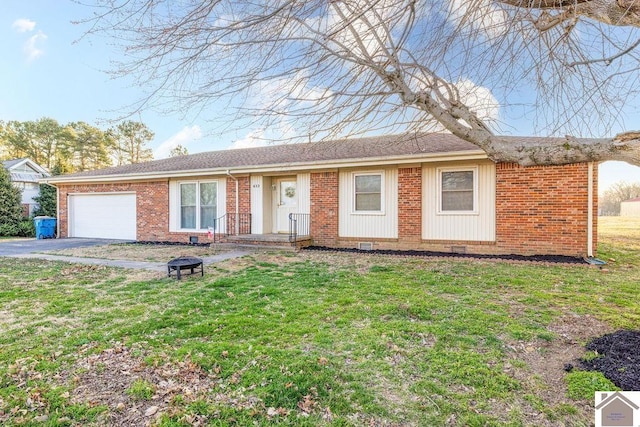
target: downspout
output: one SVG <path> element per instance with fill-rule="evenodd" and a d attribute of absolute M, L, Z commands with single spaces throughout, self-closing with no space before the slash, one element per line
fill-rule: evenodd
<path fill-rule="evenodd" d="M 588 220 L 587 229 L 587 256 L 591 258 L 593 255 L 593 224 L 594 212 L 593 205 L 594 187 L 593 182 L 594 170 L 594 166 L 593 162 L 588 162 L 588 189 L 587 222 Z"/>
<path fill-rule="evenodd" d="M 226 173 L 229 177 L 235 181 L 235 212 L 236 216 L 235 221 L 235 236 L 239 235 L 239 184 L 237 178 L 236 178 L 231 174 L 230 170 L 227 170 Z"/>

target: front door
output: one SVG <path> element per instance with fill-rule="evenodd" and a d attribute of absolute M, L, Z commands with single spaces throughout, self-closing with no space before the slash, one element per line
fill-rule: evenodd
<path fill-rule="evenodd" d="M 275 183 L 274 200 L 275 211 L 274 218 L 274 224 L 273 233 L 289 233 L 289 213 L 297 213 L 297 202 L 296 177 L 289 177 L 287 178 L 280 178 L 274 179 Z"/>

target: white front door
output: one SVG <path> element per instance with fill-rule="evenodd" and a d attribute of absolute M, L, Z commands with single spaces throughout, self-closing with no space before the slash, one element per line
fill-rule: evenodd
<path fill-rule="evenodd" d="M 297 213 L 297 200 L 296 177 L 289 177 L 287 178 L 280 178 L 274 179 L 275 183 L 274 200 L 273 200 L 275 208 L 273 233 L 289 233 L 289 213 Z"/>

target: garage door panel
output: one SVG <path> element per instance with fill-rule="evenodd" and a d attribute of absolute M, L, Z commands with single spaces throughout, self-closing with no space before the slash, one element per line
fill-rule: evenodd
<path fill-rule="evenodd" d="M 69 237 L 84 237 L 117 239 L 136 240 L 136 195 L 132 193 L 117 193 L 115 194 L 101 194 L 71 195 L 69 201 Z"/>

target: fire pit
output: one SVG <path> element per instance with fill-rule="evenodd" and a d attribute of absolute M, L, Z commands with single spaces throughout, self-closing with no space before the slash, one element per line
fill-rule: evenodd
<path fill-rule="evenodd" d="M 175 271 L 177 280 L 181 280 L 182 270 L 190 270 L 190 274 L 200 271 L 202 277 L 204 275 L 203 270 L 203 260 L 199 258 L 195 257 L 178 257 L 168 262 L 167 265 L 168 277 L 172 277 L 172 272 Z"/>

